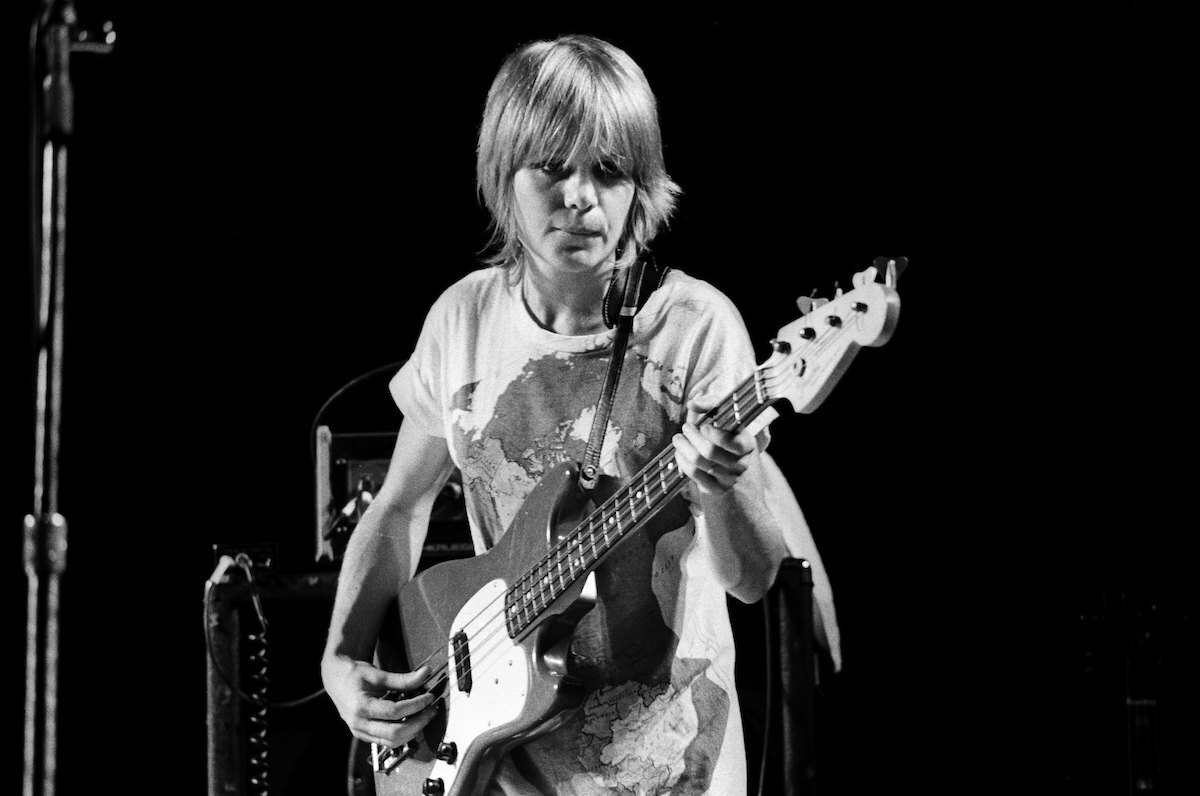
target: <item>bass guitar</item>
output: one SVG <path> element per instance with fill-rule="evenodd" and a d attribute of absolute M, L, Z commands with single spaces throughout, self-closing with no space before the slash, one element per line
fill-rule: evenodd
<path fill-rule="evenodd" d="M 592 573 L 611 551 L 678 495 L 687 480 L 679 471 L 670 444 L 619 489 L 590 512 L 578 486 L 578 466 L 567 462 L 548 472 L 530 494 L 507 531 L 493 548 L 475 557 L 443 562 L 418 573 L 398 594 L 400 640 L 382 637 L 377 658 L 386 670 L 407 670 L 429 662 L 433 671 L 423 688 L 438 695 L 445 705 L 417 739 L 402 747 L 371 746 L 377 796 L 437 795 L 475 796 L 483 791 L 500 757 L 509 749 L 560 726 L 582 702 L 585 690 L 568 665 L 568 649 L 575 625 L 595 603 Z M 760 429 L 777 415 L 770 405 L 785 398 L 797 413 L 810 413 L 822 403 L 861 347 L 884 345 L 897 325 L 900 305 L 895 283 L 906 260 L 879 258 L 877 264 L 853 276 L 853 289 L 829 299 L 799 299 L 804 315 L 781 329 L 772 343 L 773 354 L 702 420 L 735 431 Z"/>

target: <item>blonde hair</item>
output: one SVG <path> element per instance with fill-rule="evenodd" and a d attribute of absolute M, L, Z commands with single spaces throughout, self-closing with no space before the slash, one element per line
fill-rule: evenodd
<path fill-rule="evenodd" d="M 611 161 L 634 182 L 635 196 L 618 248 L 618 268 L 630 263 L 644 251 L 673 211 L 680 189 L 665 170 L 656 100 L 641 68 L 621 49 L 588 35 L 570 35 L 526 44 L 508 56 L 500 68 L 488 93 L 479 133 L 477 155 L 477 191 L 492 216 L 488 263 L 503 267 L 519 262 L 521 251 L 512 188 L 514 175 L 521 167 L 534 163 L 570 162 L 578 153 L 598 162 Z"/>

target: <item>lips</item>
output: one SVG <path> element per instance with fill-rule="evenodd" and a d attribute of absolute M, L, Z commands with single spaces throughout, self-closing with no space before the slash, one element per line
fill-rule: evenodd
<path fill-rule="evenodd" d="M 560 228 L 561 231 L 567 234 L 578 236 L 598 236 L 602 233 L 600 230 L 585 228 Z"/>

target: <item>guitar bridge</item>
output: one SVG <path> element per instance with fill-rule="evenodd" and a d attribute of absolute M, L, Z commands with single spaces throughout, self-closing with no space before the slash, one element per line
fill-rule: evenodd
<path fill-rule="evenodd" d="M 371 743 L 370 760 L 373 772 L 385 774 L 389 774 L 404 760 L 414 754 L 418 747 L 418 743 L 415 739 L 400 747 L 389 747 L 375 743 Z"/>
<path fill-rule="evenodd" d="M 462 630 L 452 636 L 452 645 L 456 676 L 459 690 L 464 693 L 470 693 L 472 686 L 472 680 L 469 649 L 467 636 Z"/>

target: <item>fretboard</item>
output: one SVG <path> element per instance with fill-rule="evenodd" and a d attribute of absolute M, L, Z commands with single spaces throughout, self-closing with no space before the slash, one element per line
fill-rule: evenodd
<path fill-rule="evenodd" d="M 555 601 L 596 567 L 620 541 L 640 528 L 682 491 L 686 481 L 676 463 L 674 446 L 670 444 L 625 484 L 554 545 L 541 560 L 508 589 L 505 602 L 508 634 L 515 638 L 537 622 Z M 703 419 L 725 430 L 740 431 L 762 413 L 775 399 L 767 395 L 761 373 L 757 370 L 723 401 L 707 413 Z"/>

